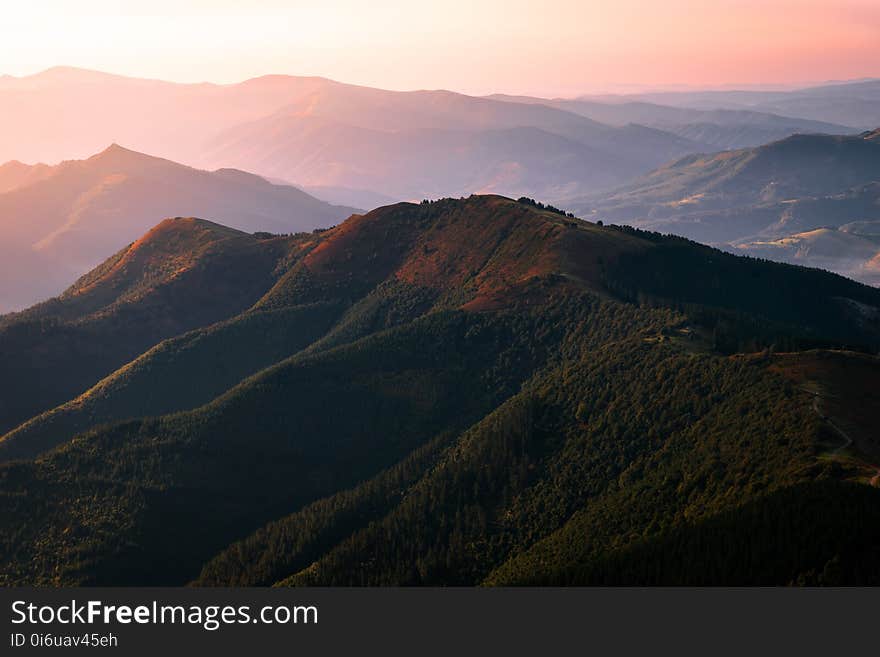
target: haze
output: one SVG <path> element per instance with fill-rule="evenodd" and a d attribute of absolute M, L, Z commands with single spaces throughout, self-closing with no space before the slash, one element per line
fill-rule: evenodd
<path fill-rule="evenodd" d="M 130 2 L 41 0 L 5 6 L 0 31 L 0 74 L 27 75 L 59 64 L 183 82 L 233 82 L 268 73 L 319 75 L 353 83 L 392 89 L 446 88 L 471 93 L 505 92 L 559 95 L 679 86 L 786 85 L 875 76 L 880 72 L 880 5 L 874 0 L 842 0 L 832 3 L 809 0 L 618 0 L 611 2 L 600 0 L 488 0 L 476 3 L 467 0 L 427 3 L 408 0 L 322 0 L 246 2 L 242 0 L 135 0 Z"/>

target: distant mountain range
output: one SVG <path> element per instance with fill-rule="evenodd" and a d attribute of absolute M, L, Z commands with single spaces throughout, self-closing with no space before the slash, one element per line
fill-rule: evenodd
<path fill-rule="evenodd" d="M 629 223 L 762 257 L 829 269 L 871 283 L 877 284 L 878 227 L 880 220 L 880 134 L 877 130 L 853 136 L 797 135 L 764 146 L 712 154 L 687 156 L 610 193 L 570 203 L 585 216 Z"/>
<path fill-rule="evenodd" d="M 613 102 L 583 99 L 551 99 L 517 96 L 493 95 L 492 99 L 533 104 L 544 104 L 581 115 L 609 125 L 620 126 L 639 124 L 659 129 L 710 146 L 713 150 L 741 148 L 760 145 L 798 133 L 848 134 L 859 131 L 850 126 L 742 109 L 722 109 L 704 110 L 620 99 Z"/>
<path fill-rule="evenodd" d="M 59 298 L 0 320 L 0 585 L 92 584 L 303 585 L 645 584 L 878 584 L 880 491 L 863 484 L 876 478 L 879 365 L 880 291 L 830 273 L 734 256 L 681 238 L 578 220 L 526 199 L 476 196 L 417 204 L 401 203 L 353 216 L 331 230 L 285 236 L 252 235 L 199 219 L 167 219 L 75 283 Z"/>
<path fill-rule="evenodd" d="M 49 176 L 54 168 L 44 164 L 28 165 L 18 161 L 13 160 L 0 165 L 0 193 L 4 193 L 12 190 L 41 180 Z"/>
<path fill-rule="evenodd" d="M 305 89 L 297 99 L 265 118 L 231 128 L 211 141 L 203 158 L 211 162 L 236 162 L 240 167 L 310 186 L 337 186 L 376 190 L 398 198 L 415 199 L 493 191 L 556 198 L 613 185 L 673 157 L 704 148 L 703 144 L 643 126 L 610 127 L 572 113 L 541 105 L 501 102 L 442 91 L 392 92 L 327 82 L 317 89 Z"/>
<path fill-rule="evenodd" d="M 56 68 L 31 77 L 0 79 L 0 122 L 16 130 L 0 131 L 0 159 L 52 162 L 92 154 L 113 140 L 133 148 L 203 168 L 234 167 L 307 187 L 348 190 L 346 198 L 358 205 L 377 194 L 399 200 L 490 191 L 558 198 L 619 184 L 670 159 L 706 148 L 705 144 L 648 127 L 603 125 L 574 113 L 540 105 L 501 102 L 444 91 L 395 92 L 343 84 L 320 78 L 268 76 L 233 85 L 189 85 L 127 78 L 78 69 Z"/>
<path fill-rule="evenodd" d="M 330 227 L 357 211 L 352 208 L 329 205 L 292 186 L 274 185 L 257 176 L 235 170 L 202 171 L 113 145 L 87 160 L 67 161 L 55 166 L 27 166 L 14 161 L 0 168 L 0 229 L 3 237 L 0 247 L 0 311 L 16 310 L 59 293 L 71 281 L 141 236 L 158 219 L 169 216 L 194 215 L 207 216 L 247 232 L 264 231 L 286 233 Z"/>
<path fill-rule="evenodd" d="M 588 96 L 584 100 L 600 100 L 604 102 L 645 102 L 683 108 L 706 110 L 744 110 L 782 115 L 789 117 L 840 124 L 863 130 L 872 129 L 880 124 L 880 79 L 870 79 L 826 84 L 787 91 L 739 90 L 719 90 L 651 93 L 620 96 Z"/>
<path fill-rule="evenodd" d="M 16 127 L 0 130 L 0 161 L 47 162 L 86 157 L 115 141 L 133 149 L 205 169 L 232 167 L 313 190 L 327 190 L 327 200 L 357 207 L 375 207 L 377 199 L 412 200 L 486 192 L 531 196 L 558 202 L 612 188 L 686 154 L 761 144 L 800 132 L 840 134 L 859 131 L 864 121 L 849 121 L 852 112 L 821 119 L 736 105 L 708 110 L 689 108 L 684 97 L 664 105 L 638 98 L 557 100 L 501 96 L 482 98 L 446 91 L 396 92 L 351 85 L 313 77 L 267 76 L 232 85 L 184 84 L 128 78 L 79 69 L 57 68 L 26 78 L 0 78 L 0 125 Z M 835 103 L 848 97 L 839 85 Z"/>

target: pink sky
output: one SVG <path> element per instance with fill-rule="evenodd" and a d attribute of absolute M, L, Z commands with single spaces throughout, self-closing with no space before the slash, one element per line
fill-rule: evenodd
<path fill-rule="evenodd" d="M 148 0 L 17 0 L 13 6 L 5 2 L 0 27 L 0 74 L 27 75 L 55 65 L 79 66 L 129 75 L 181 81 L 232 82 L 268 73 L 320 75 L 344 81 L 394 89 L 447 88 L 473 93 L 503 92 L 560 95 L 627 89 L 631 85 L 664 86 L 679 85 L 702 86 L 766 84 L 802 84 L 827 80 L 880 76 L 880 0 L 460 0 Z"/>

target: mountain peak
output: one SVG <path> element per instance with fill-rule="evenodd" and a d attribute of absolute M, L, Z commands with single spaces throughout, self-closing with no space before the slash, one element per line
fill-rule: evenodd
<path fill-rule="evenodd" d="M 152 157 L 145 154 L 126 148 L 115 142 L 112 142 L 109 146 L 99 153 L 92 157 L 101 157 L 110 156 L 127 155 L 147 157 Z"/>
<path fill-rule="evenodd" d="M 160 165 L 177 168 L 189 168 L 175 162 L 124 147 L 115 142 L 102 151 L 88 158 L 85 162 L 111 168 L 140 167 L 147 165 L 155 166 Z"/>
<path fill-rule="evenodd" d="M 77 76 L 86 77 L 111 75 L 98 71 L 79 67 L 62 65 L 58 65 L 47 68 L 30 77 L 48 77 L 71 76 Z"/>
<path fill-rule="evenodd" d="M 587 222 L 576 220 L 532 202 L 520 202 L 497 195 L 474 195 L 463 199 L 448 198 L 419 204 L 400 203 L 379 208 L 363 215 L 356 215 L 330 231 L 303 260 L 311 275 L 329 285 L 348 279 L 353 271 L 358 271 L 359 284 L 378 284 L 384 280 L 394 280 L 456 298 L 455 304 L 470 311 L 507 306 L 530 299 L 538 280 L 555 281 L 578 287 L 601 288 L 601 264 L 612 262 L 621 254 L 640 251 L 648 245 L 643 240 Z M 275 291 L 286 294 L 286 288 Z"/>
<path fill-rule="evenodd" d="M 52 168 L 45 164 L 41 163 L 30 165 L 17 160 L 11 160 L 0 165 L 0 194 L 16 189 L 41 180 L 51 175 Z"/>
<path fill-rule="evenodd" d="M 142 243 L 148 240 L 153 240 L 172 233 L 180 234 L 202 232 L 216 237 L 239 236 L 251 238 L 248 233 L 208 220 L 195 217 L 168 217 L 164 219 L 141 238 L 137 243 Z"/>
<path fill-rule="evenodd" d="M 162 221 L 131 245 L 79 280 L 59 298 L 66 299 L 88 295 L 102 298 L 124 295 L 119 291 L 138 292 L 156 287 L 160 282 L 169 280 L 192 268 L 195 264 L 214 253 L 217 243 L 226 242 L 224 250 L 239 249 L 259 241 L 246 233 L 206 220 L 193 217 L 172 217 Z"/>
<path fill-rule="evenodd" d="M 20 84 L 29 85 L 50 84 L 54 85 L 98 83 L 110 80 L 120 80 L 133 79 L 105 72 L 69 66 L 54 66 L 34 74 L 20 77 L 8 76 L 8 81 Z"/>

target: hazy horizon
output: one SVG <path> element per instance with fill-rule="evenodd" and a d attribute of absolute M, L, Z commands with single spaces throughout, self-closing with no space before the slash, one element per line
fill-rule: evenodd
<path fill-rule="evenodd" d="M 393 88 L 386 86 L 374 86 L 318 74 L 308 74 L 291 71 L 268 71 L 244 78 L 228 81 L 206 79 L 196 80 L 178 80 L 167 78 L 140 75 L 109 69 L 90 68 L 61 63 L 23 74 L 13 74 L 0 70 L 0 78 L 23 80 L 58 71 L 80 71 L 141 80 L 166 82 L 184 85 L 200 85 L 233 86 L 264 77 L 320 78 L 352 86 L 362 86 L 389 91 L 405 92 L 416 91 L 446 91 L 474 96 L 513 95 L 552 98 L 567 98 L 635 95 L 657 93 L 677 93 L 723 91 L 794 91 L 818 86 L 853 83 L 880 79 L 880 74 L 855 78 L 818 79 L 797 83 L 773 82 L 761 83 L 733 82 L 713 84 L 632 84 L 620 83 L 602 90 L 586 89 L 564 95 L 559 95 L 537 91 L 513 91 L 506 89 L 496 89 L 477 91 L 470 91 L 449 87 L 428 87 Z"/>
<path fill-rule="evenodd" d="M 812 0 L 779 0 L 772 2 L 674 0 L 670 2 L 623 0 L 617 2 L 552 0 L 539 6 L 525 1 L 470 3 L 454 0 L 441 7 L 391 0 L 370 4 L 369 9 L 356 0 L 286 2 L 270 0 L 256 8 L 239 0 L 134 1 L 119 7 L 106 0 L 87 0 L 74 6 L 54 0 L 39 0 L 7 9 L 0 31 L 0 73 L 22 78 L 59 65 L 176 82 L 229 84 L 268 74 L 325 77 L 347 83 L 393 90 L 446 89 L 476 95 L 499 93 L 570 97 L 585 94 L 725 88 L 786 88 L 880 76 L 880 6 L 871 0 L 843 0 L 832 6 Z"/>

